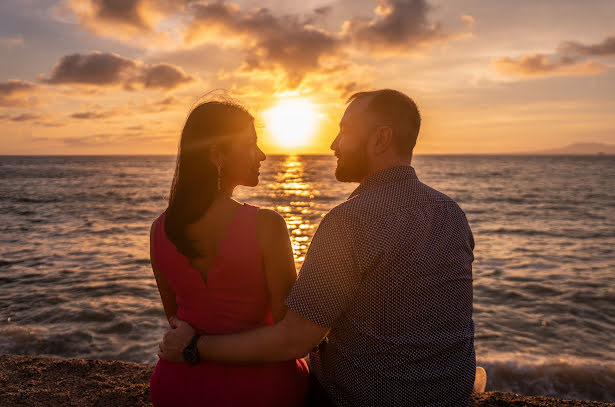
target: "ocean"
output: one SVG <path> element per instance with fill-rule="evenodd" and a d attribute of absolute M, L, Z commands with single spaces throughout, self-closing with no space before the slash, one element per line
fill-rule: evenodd
<path fill-rule="evenodd" d="M 615 156 L 416 156 L 413 163 L 420 180 L 454 198 L 467 215 L 475 237 L 474 300 L 475 341 L 478 363 L 486 368 L 488 376 L 487 390 L 510 391 L 523 394 L 615 402 Z M 175 165 L 175 156 L 1 156 L 0 167 L 0 353 L 55 356 L 65 358 L 90 358 L 155 363 L 158 343 L 167 326 L 149 260 L 149 229 L 152 222 L 165 208 Z M 298 271 L 321 217 L 350 194 L 357 184 L 338 183 L 334 178 L 335 158 L 331 156 L 278 156 L 270 156 L 263 164 L 259 187 L 236 189 L 235 199 L 282 212 L 289 227 Z"/>

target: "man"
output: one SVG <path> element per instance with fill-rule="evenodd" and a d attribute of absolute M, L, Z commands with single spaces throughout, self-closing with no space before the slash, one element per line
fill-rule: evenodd
<path fill-rule="evenodd" d="M 340 124 L 340 131 L 330 147 L 338 158 L 336 177 L 339 181 L 361 183 L 348 199 L 325 215 L 313 239 L 297 281 L 286 301 L 288 311 L 284 319 L 275 325 L 231 335 L 201 336 L 195 344 L 201 359 L 229 363 L 264 363 L 300 358 L 310 352 L 311 372 L 314 378 L 310 396 L 315 404 L 330 403 L 341 406 L 462 406 L 468 404 L 475 377 L 474 327 L 472 317 L 472 285 L 473 237 L 464 213 L 452 199 L 420 182 L 410 164 L 420 125 L 420 116 L 414 101 L 398 91 L 386 89 L 354 94 Z M 195 333 L 186 322 L 175 320 L 176 328 L 166 333 L 159 356 L 165 359 L 182 360 L 182 353 Z"/>

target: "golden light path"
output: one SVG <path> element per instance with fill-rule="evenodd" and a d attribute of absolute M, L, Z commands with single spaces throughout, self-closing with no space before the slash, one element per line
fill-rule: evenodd
<path fill-rule="evenodd" d="M 299 147 L 307 145 L 314 134 L 316 128 L 317 122 L 321 116 L 316 106 L 306 98 L 289 98 L 280 100 L 272 107 L 263 113 L 267 130 L 271 135 L 275 143 L 282 147 Z"/>

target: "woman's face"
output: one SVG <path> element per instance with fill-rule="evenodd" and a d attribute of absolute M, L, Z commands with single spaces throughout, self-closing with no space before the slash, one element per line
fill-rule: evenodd
<path fill-rule="evenodd" d="M 224 181 L 234 185 L 240 185 L 252 187 L 258 185 L 260 172 L 260 163 L 266 159 L 265 155 L 257 145 L 257 134 L 252 123 L 246 129 L 234 135 L 233 140 L 223 162 L 223 173 Z"/>

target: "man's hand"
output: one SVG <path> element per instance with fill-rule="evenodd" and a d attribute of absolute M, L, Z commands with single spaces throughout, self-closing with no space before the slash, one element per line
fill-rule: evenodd
<path fill-rule="evenodd" d="M 163 340 L 159 345 L 159 350 L 158 355 L 159 359 L 176 362 L 183 362 L 183 350 L 190 342 L 190 341 L 196 332 L 194 328 L 185 321 L 181 320 L 175 316 L 170 316 L 169 321 L 172 328 L 165 333 Z"/>

